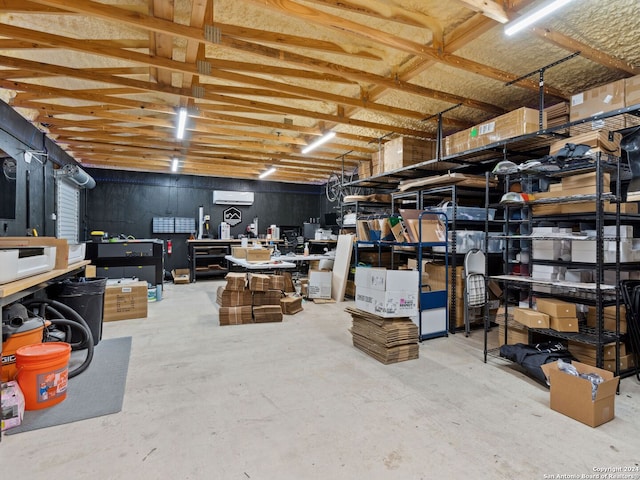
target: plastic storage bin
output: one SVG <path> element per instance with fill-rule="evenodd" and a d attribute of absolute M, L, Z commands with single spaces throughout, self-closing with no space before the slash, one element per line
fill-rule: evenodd
<path fill-rule="evenodd" d="M 469 220 L 484 221 L 487 216 L 487 210 L 482 207 L 472 207 L 458 206 L 456 209 L 456 220 Z M 430 208 L 429 210 L 439 212 L 446 214 L 448 220 L 453 220 L 453 205 L 449 203 L 434 208 Z M 490 208 L 488 211 L 488 220 L 491 221 L 495 218 L 496 209 Z"/>

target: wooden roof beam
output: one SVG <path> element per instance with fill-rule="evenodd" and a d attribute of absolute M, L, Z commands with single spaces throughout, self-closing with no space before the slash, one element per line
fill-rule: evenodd
<path fill-rule="evenodd" d="M 355 22 L 308 7 L 290 0 L 246 0 L 253 3 L 290 16 L 301 19 L 341 32 L 346 32 L 375 41 L 396 49 L 410 53 L 428 60 L 434 60 L 441 63 L 505 83 L 517 79 L 517 75 L 502 70 L 451 54 L 447 54 L 439 51 L 435 48 L 422 45 Z M 537 82 L 530 80 L 517 83 L 519 86 L 537 92 L 539 88 Z M 545 87 L 545 93 L 561 98 L 565 98 L 564 93 L 551 87 Z"/>

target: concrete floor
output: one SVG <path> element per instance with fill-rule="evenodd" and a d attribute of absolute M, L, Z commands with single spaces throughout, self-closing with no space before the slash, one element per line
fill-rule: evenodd
<path fill-rule="evenodd" d="M 593 429 L 549 409 L 549 391 L 498 358 L 482 363 L 481 330 L 466 339 L 463 333 L 422 343 L 418 360 L 385 366 L 352 347 L 349 331 L 351 317 L 342 310 L 352 302 L 320 305 L 304 303 L 304 311 L 279 323 L 219 327 L 214 294 L 220 282 L 203 281 L 190 285 L 166 285 L 163 301 L 150 304 L 148 319 L 105 323 L 103 338 L 133 336 L 133 343 L 123 410 L 117 414 L 10 436 L 3 436 L 0 448 L 2 478 L 41 479 L 313 479 L 416 479 L 439 478 L 528 479 L 589 477 L 602 467 L 638 468 L 640 461 L 640 385 L 633 377 L 622 380 L 614 421 Z M 640 478 L 637 472 L 617 472 L 632 476 L 599 478 Z"/>

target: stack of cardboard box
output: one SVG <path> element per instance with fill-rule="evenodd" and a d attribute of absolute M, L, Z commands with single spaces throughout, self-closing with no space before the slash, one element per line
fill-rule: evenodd
<path fill-rule="evenodd" d="M 548 198 L 553 198 L 566 197 L 578 195 L 595 195 L 597 192 L 596 188 L 597 182 L 596 171 L 583 174 L 575 175 L 563 178 L 561 184 L 553 184 L 549 192 L 534 193 L 534 198 L 537 200 Z M 539 216 L 557 214 L 586 213 L 594 213 L 596 210 L 596 203 L 593 199 L 585 201 L 565 203 L 543 204 L 534 205 L 532 212 L 534 216 Z M 638 213 L 638 203 L 630 202 L 620 204 L 620 212 L 624 214 L 634 214 Z M 610 175 L 607 173 L 603 173 L 603 193 L 610 193 Z M 615 213 L 616 207 L 614 203 L 604 202 L 604 212 Z"/>
<path fill-rule="evenodd" d="M 608 306 L 603 309 L 603 329 L 614 332 L 616 331 L 616 306 Z M 589 306 L 588 309 L 586 322 L 587 326 L 595 328 L 597 327 L 597 314 L 595 306 Z M 619 310 L 620 332 L 622 334 L 627 333 L 626 307 L 622 305 Z"/>
<path fill-rule="evenodd" d="M 511 345 L 519 343 L 528 344 L 529 342 L 529 327 L 519 322 L 516 322 L 514 313 L 516 308 L 510 306 L 507 311 L 508 311 L 507 317 L 508 327 L 506 330 L 506 344 Z M 495 317 L 495 323 L 499 324 L 498 335 L 499 345 L 501 346 L 505 344 L 505 306 L 500 306 L 497 311 Z"/>
<path fill-rule="evenodd" d="M 539 298 L 536 299 L 537 311 L 549 315 L 549 328 L 561 332 L 579 332 L 576 304 L 567 302 L 552 298 Z"/>
<path fill-rule="evenodd" d="M 545 108 L 545 112 L 547 113 L 547 128 L 552 128 L 564 125 L 569 123 L 570 119 L 569 114 L 570 108 L 568 102 L 561 102 Z M 567 128 L 562 130 L 558 130 L 557 133 L 568 133 Z"/>
<path fill-rule="evenodd" d="M 346 309 L 352 316 L 353 323 L 351 331 L 354 346 L 384 364 L 389 364 L 418 358 L 419 354 L 418 337 L 418 327 L 407 317 L 386 318 L 355 308 L 350 307 Z"/>
<path fill-rule="evenodd" d="M 219 287 L 217 293 L 217 302 L 220 306 L 219 311 L 220 325 L 229 325 L 271 322 L 282 322 L 282 310 L 280 304 L 285 284 L 285 280 L 283 276 L 259 274 L 250 274 L 230 272 L 226 277 L 227 283 L 226 287 Z"/>
<path fill-rule="evenodd" d="M 579 361 L 587 365 L 596 366 L 597 346 L 569 340 L 568 343 L 568 349 Z M 603 366 L 605 370 L 615 372 L 616 362 L 616 348 L 615 343 L 610 343 L 603 346 L 603 358 L 604 362 Z M 619 370 L 622 371 L 634 367 L 634 355 L 627 351 L 626 343 L 620 343 L 619 360 Z"/>
<path fill-rule="evenodd" d="M 385 143 L 381 151 L 383 152 L 383 172 L 388 172 L 392 171 L 423 162 L 434 159 L 436 155 L 435 148 L 436 142 L 408 137 L 399 137 Z"/>
<path fill-rule="evenodd" d="M 253 316 L 255 323 L 277 322 L 281 322 L 283 317 L 280 301 L 283 295 L 282 291 L 284 286 L 284 278 L 280 276 L 261 274 L 252 274 L 249 274 L 249 288 L 252 293 L 253 299 L 252 303 L 253 307 Z M 275 286 L 283 287 L 278 289 L 271 288 Z"/>
<path fill-rule="evenodd" d="M 219 311 L 219 319 L 220 325 L 232 325 L 252 323 L 252 298 L 251 293 L 247 288 L 247 283 L 246 274 L 242 273 L 229 273 L 226 277 L 227 283 L 226 287 L 219 287 L 217 294 L 217 302 L 220 306 Z"/>
<path fill-rule="evenodd" d="M 451 155 L 487 145 L 503 140 L 526 134 L 535 132 L 541 129 L 539 125 L 539 113 L 537 110 L 523 107 L 495 118 L 489 121 L 450 135 L 445 138 L 445 145 L 446 155 Z M 542 129 L 546 128 L 547 121 L 546 112 L 543 112 L 542 124 Z"/>

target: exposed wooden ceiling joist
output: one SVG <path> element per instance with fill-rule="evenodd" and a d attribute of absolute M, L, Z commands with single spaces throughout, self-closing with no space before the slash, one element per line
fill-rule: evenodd
<path fill-rule="evenodd" d="M 640 73 L 640 58 L 629 45 L 636 45 L 640 25 L 633 0 L 594 0 L 567 5 L 561 14 L 506 41 L 501 23 L 541 4 L 545 0 L 451 0 L 219 0 L 31 0 L 0 0 L 0 95 L 82 163 L 99 167 L 169 172 L 171 155 L 180 157 L 181 172 L 254 178 L 268 164 L 276 164 L 283 170 L 269 179 L 317 183 L 344 165 L 350 169 L 378 148 L 380 143 L 401 134 L 429 140 L 436 136 L 436 113 L 460 105 L 445 115 L 445 135 L 521 106 L 537 106 L 538 85 L 534 78 L 509 89 L 503 84 L 576 50 L 582 53 L 576 60 L 555 67 L 545 83 L 546 103 L 557 102 L 585 88 Z M 176 113 L 179 106 L 188 106 L 190 117 L 185 140 L 174 139 Z M 331 128 L 338 136 L 309 155 L 301 155 L 301 148 Z M 605 22 L 616 37 L 603 35 L 600 26 Z"/>

